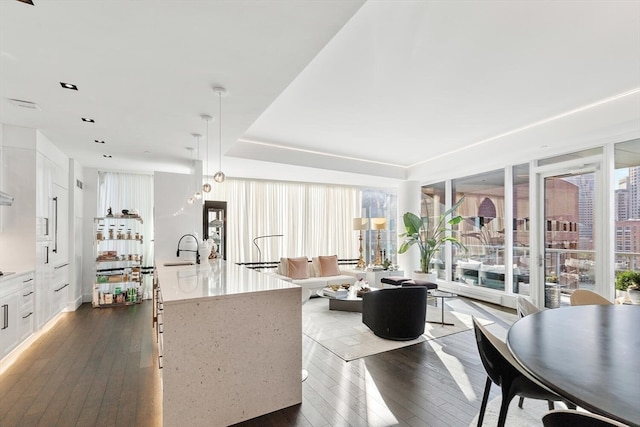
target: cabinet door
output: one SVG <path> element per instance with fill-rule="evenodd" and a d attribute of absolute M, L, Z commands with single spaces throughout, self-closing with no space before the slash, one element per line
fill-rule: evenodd
<path fill-rule="evenodd" d="M 39 152 L 36 152 L 36 219 L 37 223 L 36 238 L 40 240 L 47 240 L 51 238 L 52 229 L 51 218 L 52 193 L 53 183 L 53 174 L 54 166 L 52 162 Z"/>
<path fill-rule="evenodd" d="M 62 263 L 64 264 L 57 265 L 53 267 L 53 278 L 51 282 L 50 293 L 51 302 L 50 307 L 50 313 L 49 318 L 53 317 L 65 308 L 68 299 L 69 279 L 69 263 Z"/>
<path fill-rule="evenodd" d="M 4 297 L 0 298 L 0 357 L 3 357 L 13 350 L 18 345 L 18 329 L 19 321 L 18 310 L 20 298 L 19 292 L 15 292 Z"/>
<path fill-rule="evenodd" d="M 53 278 L 53 266 L 50 259 L 51 249 L 51 242 L 44 241 L 36 243 L 36 274 L 35 281 L 36 329 L 40 329 L 50 318 L 51 310 L 51 294 L 50 289 Z"/>

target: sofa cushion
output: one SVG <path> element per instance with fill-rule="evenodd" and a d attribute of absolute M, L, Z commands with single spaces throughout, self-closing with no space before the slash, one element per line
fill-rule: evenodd
<path fill-rule="evenodd" d="M 308 259 L 305 257 L 300 257 L 298 258 L 287 258 L 287 276 L 293 279 L 306 279 L 309 277 L 308 266 Z"/>
<path fill-rule="evenodd" d="M 320 268 L 320 277 L 335 276 L 341 275 L 340 269 L 338 265 L 338 259 L 336 254 L 332 256 L 319 256 L 318 260 Z"/>

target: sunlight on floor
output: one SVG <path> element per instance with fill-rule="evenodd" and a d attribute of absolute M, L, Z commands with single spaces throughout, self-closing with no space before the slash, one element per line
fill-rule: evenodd
<path fill-rule="evenodd" d="M 396 425 L 398 421 L 392 412 L 384 402 L 384 400 L 368 370 L 365 367 L 364 378 L 366 389 L 367 411 L 367 421 L 369 426 Z M 375 408 L 375 413 L 372 413 L 372 408 Z M 376 421 L 384 422 L 382 424 Z"/>
<path fill-rule="evenodd" d="M 470 381 L 465 372 L 465 368 L 458 358 L 450 355 L 446 353 L 438 342 L 438 340 L 431 340 L 426 342 L 428 343 L 436 353 L 443 364 L 462 392 L 469 401 L 473 401 L 477 399 L 477 396 L 474 391 Z"/>

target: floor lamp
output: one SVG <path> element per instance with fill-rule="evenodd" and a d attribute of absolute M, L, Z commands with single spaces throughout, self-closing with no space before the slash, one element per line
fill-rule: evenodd
<path fill-rule="evenodd" d="M 363 257 L 363 248 L 362 244 L 363 238 L 362 236 L 363 230 L 367 230 L 369 221 L 368 218 L 353 218 L 353 228 L 355 231 L 359 231 L 359 257 L 357 265 L 357 269 L 366 269 L 366 264 Z"/>
<path fill-rule="evenodd" d="M 371 218 L 372 225 L 372 229 L 377 230 L 377 236 L 376 257 L 373 265 L 382 265 L 382 253 L 380 245 L 381 236 L 380 235 L 380 230 L 386 230 L 387 222 L 386 218 Z"/>

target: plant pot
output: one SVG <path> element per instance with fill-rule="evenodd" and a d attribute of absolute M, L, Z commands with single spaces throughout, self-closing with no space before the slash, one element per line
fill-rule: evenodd
<path fill-rule="evenodd" d="M 628 297 L 634 305 L 635 304 L 640 304 L 640 290 L 634 290 L 628 289 L 627 291 Z"/>
<path fill-rule="evenodd" d="M 617 290 L 616 288 L 615 294 L 616 298 L 627 298 L 628 294 L 626 290 Z"/>
<path fill-rule="evenodd" d="M 434 273 L 424 273 L 416 271 L 413 272 L 413 277 L 411 278 L 418 280 L 423 280 L 434 283 L 437 283 L 437 275 Z"/>

